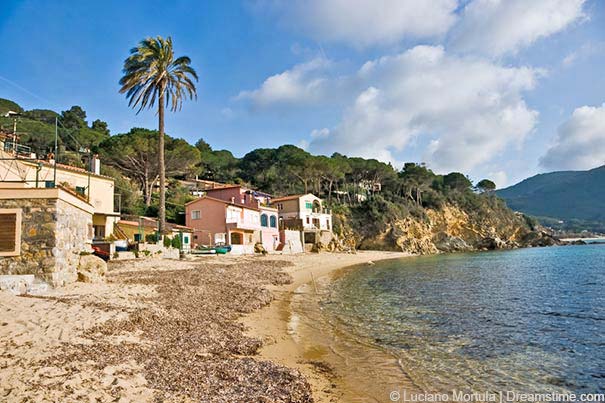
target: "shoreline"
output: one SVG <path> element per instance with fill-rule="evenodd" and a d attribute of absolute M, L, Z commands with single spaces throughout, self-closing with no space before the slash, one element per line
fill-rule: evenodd
<path fill-rule="evenodd" d="M 306 285 L 315 290 L 318 281 L 348 267 L 371 262 L 415 256 L 411 253 L 383 251 L 359 251 L 355 254 L 325 253 L 314 255 L 271 255 L 272 259 L 290 261 L 295 265 L 282 269 L 293 277 L 292 284 L 266 287 L 275 295 L 275 300 L 265 307 L 245 315 L 240 322 L 247 328 L 246 335 L 262 340 L 263 344 L 257 356 L 258 358 L 268 360 L 281 365 L 299 370 L 307 379 L 311 386 L 313 396 L 316 402 L 333 402 L 338 400 L 345 386 L 341 379 L 337 377 L 332 368 L 317 356 L 313 343 L 306 345 L 310 340 L 294 340 L 296 320 L 293 316 L 292 302 L 299 289 Z M 316 294 L 314 303 L 319 301 L 321 294 Z"/>

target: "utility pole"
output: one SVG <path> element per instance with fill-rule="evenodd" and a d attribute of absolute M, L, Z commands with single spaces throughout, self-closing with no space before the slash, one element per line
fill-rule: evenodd
<path fill-rule="evenodd" d="M 56 189 L 57 186 L 57 182 L 56 184 L 57 178 L 57 174 L 58 144 L 58 119 L 55 115 L 55 134 L 54 155 L 54 172 L 53 185 Z"/>

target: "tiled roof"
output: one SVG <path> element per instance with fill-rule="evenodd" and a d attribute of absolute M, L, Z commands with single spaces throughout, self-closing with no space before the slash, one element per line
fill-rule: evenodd
<path fill-rule="evenodd" d="M 276 202 L 291 200 L 300 198 L 306 196 L 306 194 L 302 194 L 300 195 L 293 195 L 276 198 L 272 199 L 271 202 L 272 204 Z"/>
<path fill-rule="evenodd" d="M 148 217 L 141 217 L 141 223 L 143 227 L 152 228 L 157 228 L 158 224 L 158 220 Z M 171 230 L 175 230 L 193 231 L 192 228 L 177 224 L 166 222 L 166 229 Z M 140 225 L 138 221 L 126 220 L 121 220 L 116 223 L 119 225 L 138 227 Z"/>
<path fill-rule="evenodd" d="M 234 206 L 242 208 L 246 208 L 252 210 L 259 211 L 259 209 L 260 208 L 249 205 L 224 200 L 208 196 L 203 196 L 199 198 L 189 202 L 184 205 L 187 206 L 196 202 L 203 199 L 207 199 L 213 201 L 220 202 L 220 203 Z"/>

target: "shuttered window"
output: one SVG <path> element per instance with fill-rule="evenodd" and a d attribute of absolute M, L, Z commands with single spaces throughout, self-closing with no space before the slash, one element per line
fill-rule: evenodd
<path fill-rule="evenodd" d="M 0 256 L 12 256 L 19 255 L 20 251 L 20 239 L 21 231 L 20 227 L 21 223 L 21 209 L 0 209 Z"/>

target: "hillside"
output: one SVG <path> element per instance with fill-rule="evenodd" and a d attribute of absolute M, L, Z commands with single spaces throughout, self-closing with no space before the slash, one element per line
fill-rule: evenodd
<path fill-rule="evenodd" d="M 315 155 L 293 145 L 283 145 L 276 148 L 254 149 L 239 159 L 227 150 L 215 150 L 201 138 L 193 145 L 184 140 L 165 135 L 165 156 L 168 185 L 166 201 L 168 220 L 182 223 L 184 204 L 193 198 L 181 181 L 198 178 L 230 183 L 239 183 L 277 196 L 312 192 L 323 199 L 334 212 L 334 229 L 342 246 L 369 249 L 385 249 L 427 253 L 535 246 L 556 243 L 553 239 L 535 230 L 532 222 L 522 215 L 515 214 L 491 191 L 495 186 L 491 181 L 483 180 L 474 185 L 463 173 L 436 174 L 424 164 L 406 163 L 401 168 L 377 160 L 352 157 L 336 153 L 331 156 Z M 102 173 L 115 178 L 115 190 L 121 197 L 121 212 L 127 214 L 157 216 L 159 198 L 154 188 L 159 172 L 157 152 L 158 131 L 134 127 L 128 132 L 111 135 L 106 123 L 98 119 L 89 124 L 85 109 L 76 105 L 59 113 L 44 109 L 25 110 L 12 101 L 0 99 L 0 107 L 21 112 L 17 122 L 19 144 L 30 147 L 31 151 L 43 156 L 54 148 L 55 120 L 57 120 L 59 140 L 58 161 L 71 164 L 82 164 L 82 153 L 99 153 L 102 163 Z M 0 118 L 0 130 L 12 134 L 13 118 Z"/>
<path fill-rule="evenodd" d="M 502 197 L 511 209 L 538 217 L 546 224 L 557 224 L 557 220 L 562 220 L 564 229 L 572 230 L 585 229 L 595 230 L 605 227 L 605 165 L 588 171 L 563 171 L 536 175 L 508 188 L 497 191 L 498 196 Z"/>

